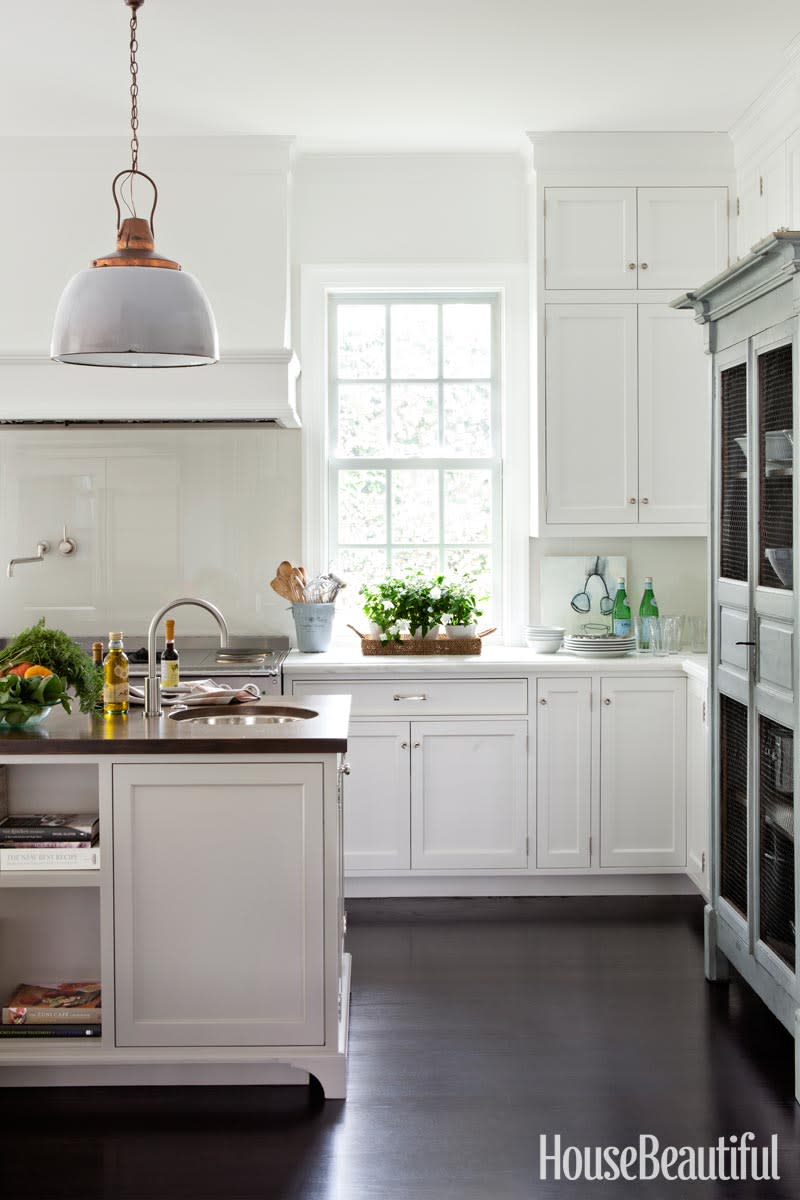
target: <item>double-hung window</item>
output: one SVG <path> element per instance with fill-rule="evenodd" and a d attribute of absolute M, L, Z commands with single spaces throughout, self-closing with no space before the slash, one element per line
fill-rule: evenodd
<path fill-rule="evenodd" d="M 349 579 L 352 593 L 360 583 L 415 570 L 475 581 L 477 595 L 485 596 L 483 624 L 500 612 L 502 469 L 500 425 L 500 302 L 497 293 L 425 293 L 419 294 L 329 294 L 329 546 L 331 563 Z"/>

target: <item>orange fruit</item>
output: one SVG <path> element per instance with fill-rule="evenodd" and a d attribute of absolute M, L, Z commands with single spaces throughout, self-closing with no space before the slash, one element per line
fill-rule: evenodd
<path fill-rule="evenodd" d="M 52 675 L 52 671 L 41 665 L 30 665 L 25 671 L 23 677 L 27 679 L 37 677 L 48 677 Z"/>

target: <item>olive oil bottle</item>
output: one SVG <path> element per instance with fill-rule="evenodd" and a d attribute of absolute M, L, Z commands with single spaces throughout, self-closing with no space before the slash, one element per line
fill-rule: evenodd
<path fill-rule="evenodd" d="M 175 620 L 167 619 L 165 623 L 166 632 L 165 647 L 161 657 L 161 682 L 162 688 L 176 688 L 180 682 L 179 661 L 179 655 L 175 647 Z"/>
<path fill-rule="evenodd" d="M 127 713 L 129 705 L 128 658 L 124 651 L 122 633 L 112 631 L 109 635 L 108 652 L 103 663 L 104 680 L 103 693 L 103 710 L 105 715 L 123 715 Z"/>

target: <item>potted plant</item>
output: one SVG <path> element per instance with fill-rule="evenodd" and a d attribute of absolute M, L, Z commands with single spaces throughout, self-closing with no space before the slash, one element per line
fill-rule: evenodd
<path fill-rule="evenodd" d="M 364 600 L 363 610 L 371 625 L 371 633 L 382 641 L 399 641 L 403 637 L 411 636 L 424 638 L 437 636 L 443 613 L 444 577 L 427 578 L 419 571 L 404 577 L 389 577 L 376 585 L 362 585 L 359 592 Z"/>
<path fill-rule="evenodd" d="M 441 620 L 448 638 L 470 638 L 476 636 L 476 619 L 483 614 L 478 607 L 478 599 L 474 593 L 472 580 L 466 579 L 462 582 L 448 585 L 444 588 L 441 600 L 443 611 Z"/>

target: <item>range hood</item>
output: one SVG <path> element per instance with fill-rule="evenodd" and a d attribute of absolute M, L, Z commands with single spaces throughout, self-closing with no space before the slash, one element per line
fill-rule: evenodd
<path fill-rule="evenodd" d="M 68 146 L 45 139 L 0 139 L 0 170 L 6 186 L 0 190 L 0 220 L 20 236 L 9 239 L 3 275 L 9 285 L 0 299 L 0 424 L 258 423 L 283 428 L 299 428 L 296 398 L 300 367 L 291 339 L 289 231 L 293 140 L 286 137 L 148 138 L 148 165 L 163 182 L 164 201 L 156 215 L 159 237 L 201 278 L 217 317 L 221 352 L 218 364 L 198 368 L 148 369 L 87 367 L 50 362 L 48 348 L 55 305 L 64 279 L 88 264 L 106 206 L 100 183 L 120 156 L 116 139 L 75 137 Z M 42 227 L 36 220 L 43 194 L 58 196 L 58 220 Z M 35 239 L 39 254 L 32 260 L 30 248 Z"/>

